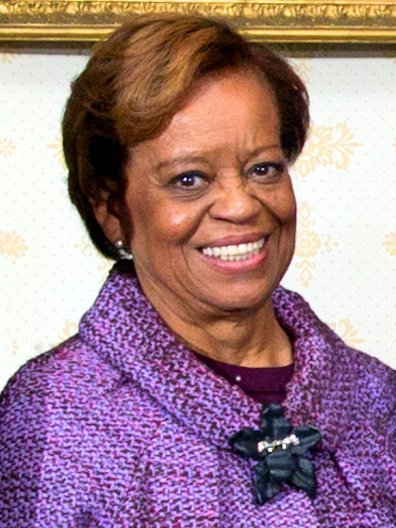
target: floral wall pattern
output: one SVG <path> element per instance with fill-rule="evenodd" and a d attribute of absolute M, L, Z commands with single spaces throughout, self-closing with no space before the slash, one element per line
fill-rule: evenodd
<path fill-rule="evenodd" d="M 396 60 L 388 57 L 330 57 L 321 52 L 320 56 L 300 59 L 290 56 L 290 60 L 309 86 L 313 124 L 307 146 L 292 171 L 299 207 L 298 241 L 294 261 L 282 284 L 301 293 L 324 320 L 351 345 L 362 349 L 396 368 L 396 205 L 396 167 Z M 110 263 L 96 253 L 67 197 L 66 171 L 61 152 L 60 121 L 70 82 L 83 67 L 87 59 L 85 52 L 18 49 L 17 53 L 0 49 L 0 95 L 2 103 L 0 126 L 0 182 L 1 200 L 0 221 L 0 313 L 2 330 L 0 334 L 0 389 L 20 365 L 75 333 L 81 316 L 93 301 L 110 267 Z"/>

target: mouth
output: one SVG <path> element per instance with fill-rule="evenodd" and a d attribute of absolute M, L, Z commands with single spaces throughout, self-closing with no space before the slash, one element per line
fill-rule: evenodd
<path fill-rule="evenodd" d="M 247 260 L 259 254 L 261 249 L 263 248 L 268 237 L 263 237 L 256 241 L 238 244 L 217 246 L 209 246 L 200 248 L 200 251 L 207 257 L 226 262 Z"/>

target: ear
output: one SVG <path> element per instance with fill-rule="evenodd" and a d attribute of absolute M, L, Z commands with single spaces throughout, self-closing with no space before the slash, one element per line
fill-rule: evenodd
<path fill-rule="evenodd" d="M 115 243 L 116 240 L 120 239 L 124 240 L 124 235 L 119 216 L 109 210 L 107 200 L 104 200 L 100 202 L 92 202 L 92 206 L 95 217 L 97 221 L 102 228 L 105 235 L 110 243 Z"/>

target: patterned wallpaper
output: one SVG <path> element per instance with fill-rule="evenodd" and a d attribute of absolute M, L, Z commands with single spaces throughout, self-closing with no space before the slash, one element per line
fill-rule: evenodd
<path fill-rule="evenodd" d="M 322 319 L 329 323 L 346 341 L 396 367 L 396 177 L 396 58 L 332 57 L 323 54 L 319 57 L 289 58 L 307 83 L 311 94 L 313 123 L 309 141 L 303 154 L 292 171 L 299 205 L 298 245 L 292 266 L 283 284 L 302 293 L 310 302 Z M 4 50 L 0 52 L 1 104 L 0 137 L 1 199 L 0 222 L 0 308 L 1 312 L 0 353 L 0 388 L 20 365 L 74 333 L 80 317 L 93 301 L 109 269 L 109 263 L 97 254 L 90 244 L 80 222 L 67 197 L 65 169 L 61 153 L 59 125 L 70 82 L 86 63 L 86 53 L 20 49 L 14 53 Z"/>

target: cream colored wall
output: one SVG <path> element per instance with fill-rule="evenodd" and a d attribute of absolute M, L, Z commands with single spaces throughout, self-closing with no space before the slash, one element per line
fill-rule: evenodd
<path fill-rule="evenodd" d="M 323 57 L 291 60 L 307 83 L 311 94 L 313 123 L 310 140 L 293 173 L 299 205 L 299 238 L 294 262 L 283 284 L 300 292 L 311 302 L 318 314 L 351 344 L 396 367 L 396 175 L 396 58 L 342 58 Z M 70 81 L 87 62 L 84 54 L 20 50 L 16 53 L 0 53 L 1 105 L 0 134 L 1 200 L 0 221 L 1 309 L 0 356 L 0 387 L 28 359 L 51 347 L 76 331 L 79 318 L 92 303 L 110 265 L 93 250 L 66 193 L 66 173 L 61 154 L 59 124 Z"/>

